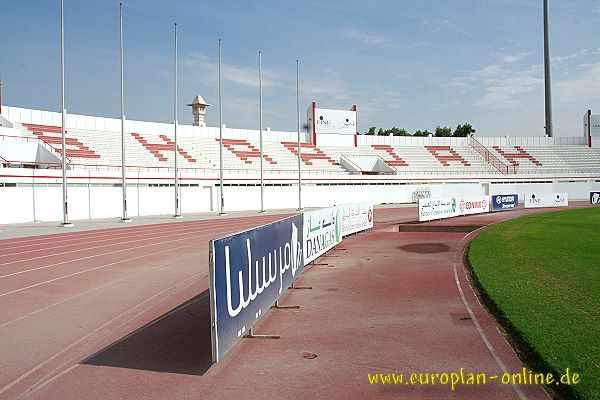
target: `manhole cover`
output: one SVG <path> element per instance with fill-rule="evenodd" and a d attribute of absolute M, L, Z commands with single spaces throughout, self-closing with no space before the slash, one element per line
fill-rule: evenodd
<path fill-rule="evenodd" d="M 409 252 L 425 254 L 432 253 L 436 253 L 445 252 L 449 251 L 449 246 L 442 243 L 420 243 L 416 244 L 411 244 L 400 246 L 400 249 Z"/>

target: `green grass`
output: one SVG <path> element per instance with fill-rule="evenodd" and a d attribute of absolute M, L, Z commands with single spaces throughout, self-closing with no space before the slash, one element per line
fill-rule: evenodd
<path fill-rule="evenodd" d="M 518 218 L 486 229 L 474 239 L 470 246 L 468 258 L 476 284 L 480 289 L 485 300 L 517 344 L 521 343 L 524 356 L 534 372 L 550 371 L 557 375 L 568 369 L 581 375 L 581 383 L 565 391 L 566 387 L 556 387 L 556 397 L 571 398 L 600 399 L 600 207 L 539 214 Z"/>

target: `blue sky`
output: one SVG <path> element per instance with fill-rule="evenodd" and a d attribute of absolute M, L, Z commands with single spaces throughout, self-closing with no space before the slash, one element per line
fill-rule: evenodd
<path fill-rule="evenodd" d="M 411 131 L 470 122 L 481 136 L 543 136 L 544 122 L 542 0 L 318 1 L 264 1 L 124 0 L 126 116 L 130 119 L 172 122 L 173 108 L 173 23 L 178 22 L 179 62 L 179 123 L 191 124 L 192 117 L 188 104 L 198 92 L 212 105 L 207 112 L 207 125 L 218 126 L 217 40 L 222 37 L 223 121 L 229 127 L 258 128 L 258 50 L 263 51 L 264 122 L 273 129 L 295 131 L 295 61 L 300 59 L 301 115 L 305 120 L 305 110 L 312 100 L 320 107 L 346 109 L 357 103 L 359 131 L 364 132 L 371 126 L 404 128 Z M 13 0 L 4 2 L 0 16 L 0 71 L 3 83 L 3 104 L 60 111 L 60 1 Z M 72 113 L 113 117 L 119 117 L 118 0 L 65 0 L 66 109 Z M 556 136 L 580 136 L 583 114 L 588 108 L 600 114 L 600 3 L 596 0 L 560 1 L 550 1 L 554 127 Z"/>

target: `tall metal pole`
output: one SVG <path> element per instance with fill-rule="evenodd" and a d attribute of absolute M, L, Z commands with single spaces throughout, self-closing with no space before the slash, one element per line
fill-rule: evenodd
<path fill-rule="evenodd" d="M 122 11 L 123 4 L 120 2 L 120 89 L 121 111 L 121 130 L 122 172 L 122 206 L 123 210 L 121 222 L 131 222 L 130 217 L 128 219 L 126 194 L 127 190 L 126 175 L 125 165 L 126 161 L 125 150 L 125 117 L 124 94 L 124 62 L 123 39 L 123 9 Z"/>
<path fill-rule="evenodd" d="M 264 190 L 263 167 L 263 123 L 262 88 L 262 54 L 259 50 L 259 127 L 260 149 L 260 185 L 261 189 L 260 192 L 261 208 L 259 212 L 261 213 L 265 213 L 264 204 Z"/>
<path fill-rule="evenodd" d="M 61 0 L 61 101 L 62 125 L 61 129 L 62 135 L 61 139 L 62 147 L 61 155 L 62 159 L 62 174 L 63 208 L 63 221 L 61 226 L 66 227 L 70 227 L 74 225 L 69 222 L 68 213 L 67 193 L 66 158 L 66 128 L 65 130 L 66 122 L 66 116 L 64 88 L 64 0 Z"/>
<path fill-rule="evenodd" d="M 224 208 L 223 179 L 223 136 L 222 105 L 221 75 L 221 39 L 219 39 L 218 44 L 218 82 L 219 104 L 219 138 L 220 146 L 219 150 L 220 168 L 220 210 L 219 215 L 226 215 Z"/>
<path fill-rule="evenodd" d="M 177 158 L 178 154 L 177 135 L 177 123 L 178 125 L 177 116 L 177 22 L 174 25 L 174 111 L 174 178 L 175 202 L 174 206 L 175 210 L 173 218 L 182 218 L 179 208 L 179 199 L 178 176 Z"/>
<path fill-rule="evenodd" d="M 544 64 L 545 86 L 545 132 L 548 137 L 553 137 L 552 111 L 551 90 L 551 74 L 550 55 L 549 32 L 549 19 L 548 0 L 544 0 L 543 4 L 544 26 Z"/>
<path fill-rule="evenodd" d="M 303 210 L 302 205 L 302 195 L 301 164 L 301 152 L 300 129 L 300 120 L 299 85 L 299 60 L 296 60 L 297 67 L 296 70 L 296 100 L 297 122 L 297 129 L 298 151 L 298 202 L 298 211 Z"/>

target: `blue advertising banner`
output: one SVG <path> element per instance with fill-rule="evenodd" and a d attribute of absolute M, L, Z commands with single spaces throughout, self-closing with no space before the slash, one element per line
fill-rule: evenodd
<path fill-rule="evenodd" d="M 594 192 L 590 192 L 590 204 L 595 205 L 600 205 L 600 192 L 596 192 L 598 191 Z"/>
<path fill-rule="evenodd" d="M 492 197 L 493 211 L 500 211 L 509 209 L 513 209 L 518 207 L 518 194 L 510 194 L 508 195 L 493 195 Z"/>
<path fill-rule="evenodd" d="M 210 253 L 209 274 L 210 278 L 212 357 L 214 362 L 218 362 L 275 302 L 282 294 L 298 277 L 304 271 L 303 252 L 303 215 L 297 215 L 260 227 L 212 241 L 209 248 Z"/>

